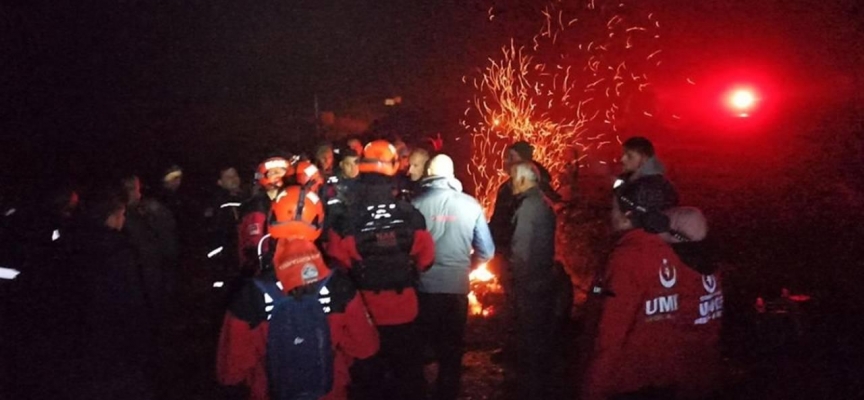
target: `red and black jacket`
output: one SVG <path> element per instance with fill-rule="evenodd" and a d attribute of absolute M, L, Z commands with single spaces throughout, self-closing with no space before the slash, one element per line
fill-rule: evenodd
<path fill-rule="evenodd" d="M 268 325 L 264 295 L 251 280 L 240 292 L 229 308 L 224 319 L 217 355 L 217 378 L 222 385 L 243 385 L 250 389 L 249 400 L 269 400 L 266 367 L 266 356 Z M 342 272 L 335 270 L 326 286 L 330 293 L 330 311 L 327 316 L 331 334 L 331 342 L 334 352 L 334 388 L 322 399 L 333 400 L 347 399 L 347 387 L 350 382 L 349 369 L 354 360 L 367 358 L 377 353 L 379 346 L 378 334 L 362 300 L 350 279 Z M 267 271 L 257 279 L 275 279 L 271 271 Z"/>
<path fill-rule="evenodd" d="M 347 228 L 341 232 L 330 230 L 326 250 L 331 260 L 342 268 L 350 269 L 355 268 L 364 260 L 362 245 L 358 247 L 362 221 L 360 215 L 371 207 L 377 207 L 383 204 L 392 205 L 401 210 L 411 243 L 406 250 L 407 261 L 406 267 L 416 269 L 418 274 L 428 269 L 434 263 L 434 242 L 425 225 L 425 217 L 409 203 L 396 199 L 393 194 L 393 182 L 386 177 L 376 174 L 365 174 L 360 177 L 356 191 L 355 203 L 349 210 Z M 364 299 L 376 325 L 397 325 L 413 322 L 418 312 L 416 291 L 413 285 L 404 287 L 389 289 L 365 289 L 360 286 L 360 291 Z"/>

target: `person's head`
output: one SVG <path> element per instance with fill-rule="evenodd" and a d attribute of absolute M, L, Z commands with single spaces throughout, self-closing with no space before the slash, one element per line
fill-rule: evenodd
<path fill-rule="evenodd" d="M 359 174 L 359 155 L 354 150 L 349 148 L 349 149 L 342 150 L 342 159 L 339 165 L 343 175 L 345 178 L 352 179 L 356 178 Z"/>
<path fill-rule="evenodd" d="M 325 174 L 329 174 L 332 172 L 334 159 L 334 155 L 332 146 L 328 143 L 323 143 L 318 145 L 315 151 L 314 158 L 315 156 L 315 163 L 319 170 L 321 170 Z"/>
<path fill-rule="evenodd" d="M 536 166 L 531 161 L 521 161 L 510 166 L 511 186 L 513 194 L 516 195 L 523 193 L 538 185 L 540 175 Z"/>
<path fill-rule="evenodd" d="M 172 165 L 166 170 L 162 176 L 162 184 L 163 188 L 171 192 L 176 192 L 180 187 L 182 182 L 183 172 L 181 168 L 176 165 Z"/>
<path fill-rule="evenodd" d="M 140 201 L 142 197 L 141 188 L 141 182 L 138 176 L 134 175 L 130 175 L 123 178 L 121 182 L 125 191 L 127 199 L 127 206 L 132 207 L 136 206 Z"/>
<path fill-rule="evenodd" d="M 219 179 L 217 181 L 217 185 L 223 189 L 231 193 L 236 193 L 240 191 L 241 179 L 235 167 L 228 166 L 220 169 L 219 175 Z"/>
<path fill-rule="evenodd" d="M 438 154 L 428 162 L 427 176 L 437 176 L 451 178 L 455 177 L 454 163 L 450 157 L 444 154 Z"/>
<path fill-rule="evenodd" d="M 622 155 L 620 161 L 624 172 L 635 172 L 649 159 L 655 155 L 653 144 L 646 138 L 637 136 L 627 139 L 622 145 Z"/>
<path fill-rule="evenodd" d="M 662 212 L 669 206 L 668 192 L 655 180 L 640 179 L 624 185 L 615 191 L 615 199 L 613 203 L 612 220 L 612 226 L 615 231 L 622 231 L 639 228 L 651 233 L 661 233 L 669 231 L 669 217 Z"/>
<path fill-rule="evenodd" d="M 360 139 L 356 138 L 350 138 L 352 139 L 348 139 L 346 144 L 348 148 L 354 150 L 358 157 L 362 158 L 363 156 L 364 146 Z"/>
<path fill-rule="evenodd" d="M 256 172 L 255 177 L 261 188 L 267 191 L 272 199 L 275 195 L 277 190 L 283 186 L 285 177 L 292 168 L 289 162 L 285 158 L 279 157 L 272 157 L 259 164 Z"/>
<path fill-rule="evenodd" d="M 323 224 L 324 214 L 324 207 L 318 195 L 313 191 L 301 186 L 290 186 L 278 192 L 273 202 L 269 227 L 269 233 L 276 239 L 300 239 L 310 241 L 314 241 L 320 236 Z"/>
<path fill-rule="evenodd" d="M 708 230 L 707 220 L 702 212 L 698 208 L 692 207 L 673 207 L 663 212 L 669 219 L 670 232 L 666 233 L 661 233 L 661 237 L 668 243 L 697 242 L 702 241 L 707 236 Z"/>
<path fill-rule="evenodd" d="M 100 187 L 88 193 L 83 203 L 84 217 L 92 223 L 103 226 L 113 230 L 121 231 L 125 223 L 125 218 L 126 206 L 127 200 L 123 189 L 113 186 Z"/>
<path fill-rule="evenodd" d="M 296 163 L 295 167 L 296 173 L 295 178 L 296 184 L 309 188 L 310 191 L 315 192 L 324 184 L 324 180 L 317 166 L 310 161 L 303 160 Z"/>
<path fill-rule="evenodd" d="M 533 155 L 534 147 L 525 141 L 517 141 L 506 150 L 504 163 L 505 169 L 508 172 L 512 170 L 511 166 L 515 165 L 517 163 L 531 161 L 533 160 Z"/>
<path fill-rule="evenodd" d="M 360 173 L 375 173 L 392 177 L 397 173 L 398 167 L 398 153 L 396 148 L 390 143 L 385 140 L 376 140 L 367 144 L 363 150 L 363 156 L 360 161 L 359 168 Z"/>
<path fill-rule="evenodd" d="M 402 139 L 397 139 L 393 141 L 394 146 L 397 150 L 397 155 L 399 159 L 399 165 L 398 169 L 400 173 L 407 173 L 409 166 L 409 158 L 411 151 L 408 146 Z"/>
<path fill-rule="evenodd" d="M 429 153 L 425 149 L 417 148 L 413 150 L 408 158 L 409 166 L 407 173 L 412 181 L 419 181 L 423 177 L 427 167 L 427 163 L 429 160 Z"/>

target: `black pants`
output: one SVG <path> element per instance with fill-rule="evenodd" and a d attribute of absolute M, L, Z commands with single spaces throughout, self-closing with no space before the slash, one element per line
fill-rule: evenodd
<path fill-rule="evenodd" d="M 420 311 L 418 319 L 425 343 L 431 347 L 439 364 L 439 368 L 436 394 L 435 398 L 439 400 L 455 400 L 459 393 L 462 368 L 462 357 L 464 350 L 463 340 L 467 318 L 468 300 L 465 294 L 439 294 L 419 293 L 419 300 Z"/>
<path fill-rule="evenodd" d="M 512 298 L 515 304 L 516 344 L 516 361 L 518 396 L 520 400 L 546 399 L 550 388 L 551 358 L 553 351 L 553 344 L 555 324 L 554 319 L 554 294 L 553 287 L 551 282 L 533 282 L 529 284 L 514 282 Z"/>
<path fill-rule="evenodd" d="M 425 399 L 421 343 L 422 343 L 416 322 L 406 324 L 386 326 L 378 326 L 380 341 L 380 349 L 378 354 L 365 360 L 359 360 L 351 367 L 352 383 L 350 390 L 350 398 L 356 400 L 421 400 Z"/>

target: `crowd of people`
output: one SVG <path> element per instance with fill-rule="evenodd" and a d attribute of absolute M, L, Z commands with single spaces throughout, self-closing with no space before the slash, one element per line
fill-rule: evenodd
<path fill-rule="evenodd" d="M 1 340 L 21 346 L 9 356 L 18 366 L 16 388 L 40 398 L 156 399 L 168 389 L 157 379 L 165 361 L 155 349 L 172 350 L 165 333 L 167 317 L 175 310 L 182 263 L 205 262 L 227 293 L 216 358 L 216 376 L 220 384 L 237 388 L 247 399 L 457 399 L 460 393 L 468 314 L 469 272 L 478 265 L 497 259 L 507 299 L 506 316 L 512 331 L 503 350 L 513 372 L 507 376 L 514 399 L 707 399 L 718 390 L 718 340 L 723 297 L 718 272 L 701 247 L 708 225 L 698 208 L 681 206 L 649 139 L 634 137 L 622 143 L 622 173 L 612 184 L 611 222 L 618 243 L 592 286 L 599 314 L 590 361 L 579 379 L 567 375 L 561 347 L 574 293 L 564 265 L 556 259 L 557 195 L 549 172 L 533 158 L 534 147 L 523 140 L 512 144 L 504 155 L 507 180 L 498 191 L 490 221 L 476 199 L 463 192 L 452 158 L 438 149 L 410 148 L 400 140 L 347 141 L 340 146 L 324 143 L 305 154 L 275 154 L 259 162 L 250 193 L 245 192 L 237 168 L 228 165 L 217 170 L 215 194 L 193 211 L 180 193 L 184 171 L 174 164 L 162 171 L 156 191 L 142 195 L 142 182 L 135 173 L 100 182 L 87 191 L 64 187 L 51 197 L 42 224 L 18 231 L 16 221 L 27 220 L 26 212 L 4 204 L 3 241 L 27 245 L 3 252 L 3 262 L 17 267 L 15 299 L 2 317 L 20 325 Z M 423 367 L 432 360 L 438 364 L 437 376 L 429 383 Z"/>

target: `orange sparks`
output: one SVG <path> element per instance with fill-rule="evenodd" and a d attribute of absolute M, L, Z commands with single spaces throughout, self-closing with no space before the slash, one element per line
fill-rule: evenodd
<path fill-rule="evenodd" d="M 649 88 L 648 74 L 658 65 L 661 51 L 656 45 L 658 22 L 651 13 L 623 12 L 623 8 L 597 7 L 594 0 L 586 1 L 587 8 L 566 6 L 559 1 L 552 1 L 540 11 L 541 25 L 527 48 L 517 45 L 513 39 L 502 48 L 499 57 L 488 58 L 488 63 L 473 79 L 475 94 L 462 125 L 470 136 L 473 148 L 469 172 L 475 186 L 475 193 L 487 212 L 491 213 L 496 191 L 508 178 L 502 166 L 506 148 L 515 141 L 524 140 L 535 146 L 534 157 L 553 174 L 553 188 L 558 186 L 560 174 L 572 157 L 572 149 L 579 149 L 579 159 L 585 158 L 583 152 L 598 149 L 610 142 L 600 139 L 619 130 L 618 124 L 626 120 L 626 115 L 640 114 L 651 115 L 646 110 L 632 108 L 633 98 Z M 578 22 L 598 20 L 607 22 L 598 29 L 577 26 Z M 621 14 L 610 15 L 608 9 L 614 9 Z M 492 16 L 492 7 L 486 12 Z"/>

